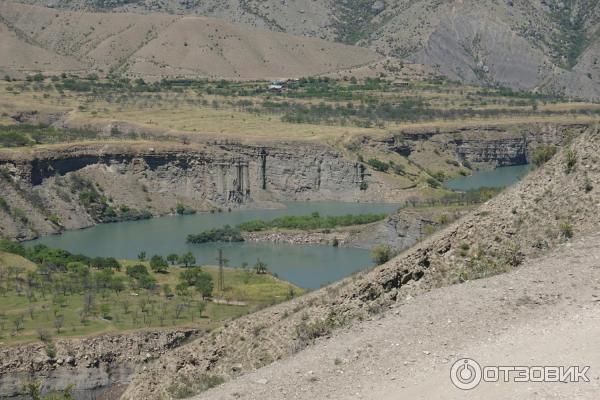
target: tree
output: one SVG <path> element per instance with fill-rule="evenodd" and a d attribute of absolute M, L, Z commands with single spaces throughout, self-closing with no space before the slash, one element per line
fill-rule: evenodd
<path fill-rule="evenodd" d="M 178 296 L 183 297 L 189 296 L 189 287 L 187 283 L 185 282 L 181 282 L 176 285 L 176 292 Z"/>
<path fill-rule="evenodd" d="M 186 308 L 185 304 L 181 303 L 178 303 L 175 307 L 174 311 L 176 320 L 177 319 L 179 319 L 182 313 L 185 309 Z"/>
<path fill-rule="evenodd" d="M 55 319 L 53 323 L 55 328 L 56 328 L 57 334 L 60 334 L 61 328 L 63 327 L 64 321 L 64 316 L 60 315 L 58 315 Z"/>
<path fill-rule="evenodd" d="M 144 251 L 140 251 L 137 256 L 138 260 L 142 262 L 146 260 L 146 252 Z"/>
<path fill-rule="evenodd" d="M 94 295 L 92 291 L 86 291 L 84 295 L 84 299 L 83 316 L 89 315 L 94 307 Z"/>
<path fill-rule="evenodd" d="M 267 264 L 263 262 L 258 258 L 257 261 L 254 266 L 254 269 L 257 274 L 265 274 L 268 272 L 267 265 Z"/>
<path fill-rule="evenodd" d="M 18 315 L 14 318 L 13 323 L 17 332 L 18 332 L 22 329 L 24 320 L 24 316 L 22 315 Z"/>
<path fill-rule="evenodd" d="M 186 285 L 186 287 L 195 287 L 198 292 L 204 297 L 211 297 L 214 286 L 212 276 L 206 272 L 202 271 L 200 267 L 194 267 L 196 268 L 191 268 L 184 271 L 180 274 L 180 281 Z"/>
<path fill-rule="evenodd" d="M 192 266 L 196 264 L 196 259 L 194 255 L 190 252 L 188 252 L 184 254 L 179 258 L 179 260 L 182 264 L 183 263 L 186 268 Z"/>
<path fill-rule="evenodd" d="M 381 265 L 389 261 L 392 257 L 392 251 L 390 246 L 386 244 L 380 245 L 374 247 L 371 252 L 371 257 L 376 265 Z"/>
<path fill-rule="evenodd" d="M 162 256 L 158 255 L 153 255 L 150 261 L 150 266 L 152 270 L 156 273 L 166 273 L 168 270 L 169 265 L 168 263 Z"/>
<path fill-rule="evenodd" d="M 170 285 L 165 283 L 165 284 L 162 285 L 162 289 L 163 293 L 166 298 L 170 298 L 173 297 L 173 293 L 171 288 Z"/>
<path fill-rule="evenodd" d="M 197 303 L 197 308 L 199 313 L 199 317 L 202 318 L 202 315 L 206 308 L 206 302 L 202 301 L 201 301 Z"/>
<path fill-rule="evenodd" d="M 110 319 L 110 314 L 111 310 L 110 305 L 105 303 L 101 305 L 100 309 L 102 317 L 102 318 L 106 319 Z"/>
<path fill-rule="evenodd" d="M 174 265 L 179 261 L 179 257 L 177 254 L 171 253 L 173 254 L 169 254 L 166 259 L 168 259 L 166 260 L 172 264 L 170 265 Z"/>
<path fill-rule="evenodd" d="M 126 269 L 126 274 L 134 279 L 135 282 L 139 288 L 150 289 L 154 288 L 156 284 L 156 279 L 150 275 L 148 271 L 146 266 L 142 264 L 138 264 L 133 266 L 128 266 Z"/>
<path fill-rule="evenodd" d="M 195 286 L 197 291 L 201 294 L 203 298 L 211 297 L 214 287 L 212 277 L 207 273 L 203 272 L 200 277 Z"/>
<path fill-rule="evenodd" d="M 127 299 L 123 299 L 122 302 L 122 307 L 125 314 L 128 314 L 129 312 L 129 308 L 130 304 L 128 300 Z"/>

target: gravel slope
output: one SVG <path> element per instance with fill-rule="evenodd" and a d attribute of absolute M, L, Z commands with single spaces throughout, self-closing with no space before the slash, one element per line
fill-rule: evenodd
<path fill-rule="evenodd" d="M 561 245 L 555 251 L 510 273 L 455 286 L 438 289 L 414 298 L 403 298 L 382 317 L 363 322 L 283 361 L 279 361 L 203 394 L 196 399 L 381 399 L 419 398 L 426 399 L 478 399 L 533 398 L 596 399 L 600 388 L 600 353 L 596 347 L 600 328 L 600 234 Z M 475 390 L 464 392 L 453 387 L 449 378 L 450 366 L 457 358 L 470 357 L 485 365 L 590 365 L 589 383 L 574 384 L 556 383 L 482 383 Z"/>

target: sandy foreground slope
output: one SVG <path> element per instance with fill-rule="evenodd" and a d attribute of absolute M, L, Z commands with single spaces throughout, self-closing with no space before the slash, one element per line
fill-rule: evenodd
<path fill-rule="evenodd" d="M 561 245 L 551 253 L 526 265 L 511 273 L 435 290 L 414 298 L 405 298 L 383 316 L 361 323 L 285 360 L 277 362 L 201 395 L 198 399 L 482 399 L 597 399 L 600 392 L 600 352 L 597 347 L 600 334 L 600 235 L 594 235 Z M 449 378 L 452 362 L 463 357 L 472 358 L 484 366 L 506 365 L 545 366 L 590 366 L 588 383 L 482 383 L 472 391 L 461 391 L 453 386 Z"/>

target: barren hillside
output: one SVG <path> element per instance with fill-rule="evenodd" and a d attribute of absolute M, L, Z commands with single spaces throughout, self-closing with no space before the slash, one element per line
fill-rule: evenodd
<path fill-rule="evenodd" d="M 136 2 L 124 0 L 104 0 L 52 1 L 28 0 L 32 2 L 73 9 L 128 11 L 165 11 L 179 14 L 212 16 L 236 23 L 241 23 L 299 35 L 312 36 L 365 46 L 387 56 L 399 57 L 433 66 L 450 77 L 472 83 L 497 83 L 519 89 L 540 89 L 595 99 L 600 97 L 598 54 L 600 6 L 598 0 L 514 0 L 506 1 L 454 0 L 450 1 L 428 0 L 368 0 L 320 1 L 297 0 L 282 2 L 274 0 L 263 1 L 253 0 L 204 1 L 174 0 L 163 1 L 147 0 Z"/>
<path fill-rule="evenodd" d="M 28 6 L 3 1 L 0 5 L 0 70 L 7 74 L 40 72 L 82 71 L 103 74 L 114 73 L 151 78 L 174 77 L 200 77 L 238 79 L 258 79 L 281 78 L 320 74 L 370 63 L 381 58 L 371 50 L 329 42 L 314 38 L 300 37 L 237 25 L 213 18 L 176 16 L 158 13 L 147 15 L 126 13 L 118 14 L 59 11 L 48 8 Z"/>
<path fill-rule="evenodd" d="M 579 237 L 596 232 L 599 222 L 597 210 L 600 191 L 600 160 L 597 155 L 600 148 L 600 137 L 597 129 L 579 137 L 543 167 L 536 170 L 521 182 L 446 229 L 418 244 L 384 265 L 295 300 L 234 321 L 223 329 L 165 356 L 139 373 L 125 394 L 125 398 L 156 398 L 175 395 L 185 388 L 192 392 L 201 390 L 201 386 L 194 386 L 191 382 L 202 382 L 214 376 L 235 377 L 291 355 L 305 348 L 317 338 L 334 334 L 335 330 L 382 312 L 399 300 L 437 286 L 468 281 L 512 270 L 540 256 L 573 237 Z"/>
<path fill-rule="evenodd" d="M 331 338 L 319 341 L 314 347 L 199 395 L 196 399 L 350 399 L 354 398 L 380 400 L 415 399 L 537 399 L 596 399 L 600 384 L 600 354 L 596 349 L 596 339 L 600 331 L 600 269 L 597 265 L 600 238 L 597 234 L 577 239 L 572 243 L 562 245 L 553 252 L 510 273 L 468 283 L 434 290 L 421 296 L 402 298 L 384 314 L 339 333 Z M 572 383 L 482 383 L 470 391 L 459 390 L 452 385 L 449 374 L 452 363 L 463 357 L 472 358 L 482 365 L 588 365 L 590 382 Z"/>

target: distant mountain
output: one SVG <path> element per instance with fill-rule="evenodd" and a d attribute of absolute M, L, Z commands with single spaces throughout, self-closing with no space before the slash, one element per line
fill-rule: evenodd
<path fill-rule="evenodd" d="M 160 13 L 143 14 L 125 13 L 109 13 L 61 10 L 0 1 L 0 72 L 11 75 L 39 71 L 53 73 L 67 71 L 104 74 L 116 73 L 153 78 L 170 77 L 201 77 L 235 79 L 261 79 L 293 77 L 321 74 L 371 63 L 383 58 L 370 49 L 331 42 L 311 37 L 297 36 L 230 23 L 219 19 L 204 17 L 193 17 Z"/>
<path fill-rule="evenodd" d="M 29 2 L 60 8 L 110 11 L 165 12 L 188 15 L 204 15 L 218 18 L 234 23 L 242 23 L 271 30 L 364 46 L 387 56 L 399 57 L 436 67 L 449 77 L 471 83 L 498 84 L 516 89 L 538 89 L 582 97 L 600 99 L 600 0 L 318 0 L 105 0 L 29 0 Z"/>

